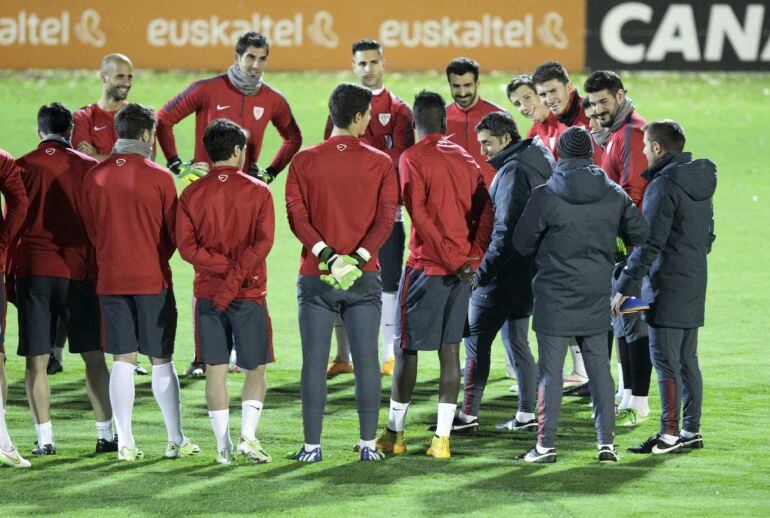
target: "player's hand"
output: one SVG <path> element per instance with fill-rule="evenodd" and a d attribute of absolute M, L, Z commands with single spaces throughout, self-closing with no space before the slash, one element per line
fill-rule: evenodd
<path fill-rule="evenodd" d="M 335 289 L 341 289 L 341 287 L 334 277 L 330 274 L 324 274 L 319 277 L 323 282 Z M 329 271 L 329 266 L 323 261 L 319 263 L 319 270 L 324 271 Z"/>
<path fill-rule="evenodd" d="M 470 263 L 466 263 L 460 268 L 456 274 L 461 281 L 468 282 L 470 283 L 473 289 L 474 289 L 478 286 L 476 276 L 476 271 Z"/>
<path fill-rule="evenodd" d="M 176 175 L 180 175 L 183 163 L 178 155 L 171 158 L 167 163 L 167 167 L 172 173 Z"/>
<path fill-rule="evenodd" d="M 623 304 L 629 297 L 620 293 L 616 293 L 614 297 L 612 298 L 611 303 L 611 311 L 614 318 L 618 318 L 621 313 L 621 308 Z"/>
<path fill-rule="evenodd" d="M 273 181 L 277 175 L 270 167 L 263 169 L 256 162 L 251 164 L 248 171 L 249 175 L 254 177 L 260 180 L 269 185 Z"/>
<path fill-rule="evenodd" d="M 86 141 L 82 141 L 77 145 L 77 150 L 87 155 L 92 156 L 98 153 L 91 143 Z"/>
<path fill-rule="evenodd" d="M 341 256 L 338 256 L 329 264 L 331 275 L 337 282 L 342 290 L 347 290 L 354 284 L 356 280 L 362 276 L 362 271 L 357 267 L 358 261 L 350 256 L 345 255 Z"/>

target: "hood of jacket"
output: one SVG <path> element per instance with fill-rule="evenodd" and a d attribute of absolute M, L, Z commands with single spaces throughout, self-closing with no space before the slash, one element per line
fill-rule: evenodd
<path fill-rule="evenodd" d="M 674 155 L 669 155 L 665 157 L 648 170 L 652 179 L 658 176 L 667 176 L 669 180 L 680 188 L 691 198 L 696 201 L 706 200 L 714 195 L 717 183 L 717 173 L 715 164 L 707 159 L 699 159 L 693 160 L 690 152 L 685 152 Z"/>
<path fill-rule="evenodd" d="M 523 139 L 515 143 L 510 144 L 499 153 L 487 161 L 493 167 L 498 171 L 503 168 L 512 161 L 516 161 L 528 165 L 542 177 L 543 181 L 547 180 L 548 176 L 543 174 L 541 161 L 544 159 L 553 166 L 553 156 L 548 149 L 539 138 Z"/>
<path fill-rule="evenodd" d="M 593 164 L 591 159 L 577 158 L 561 159 L 557 164 L 551 177 L 546 184 L 548 189 L 565 201 L 572 204 L 585 204 L 595 202 L 603 198 L 611 187 L 610 182 L 603 170 Z"/>

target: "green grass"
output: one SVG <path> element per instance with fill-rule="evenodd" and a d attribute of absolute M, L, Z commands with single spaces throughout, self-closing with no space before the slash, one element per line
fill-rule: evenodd
<path fill-rule="evenodd" d="M 586 401 L 565 397 L 558 439 L 559 463 L 537 468 L 514 463 L 515 455 L 532 445 L 533 438 L 494 431 L 493 424 L 508 419 L 516 403 L 503 376 L 501 347 L 495 347 L 492 373 L 482 412 L 482 432 L 472 438 L 453 439 L 451 462 L 426 459 L 421 448 L 435 415 L 438 369 L 435 355 L 424 355 L 408 424 L 409 455 L 376 465 L 360 464 L 351 449 L 358 437 L 352 378 L 331 381 L 323 441 L 325 461 L 315 466 L 300 466 L 281 457 L 302 442 L 299 383 L 301 357 L 296 312 L 295 286 L 300 246 L 288 228 L 283 201 L 284 174 L 273 185 L 277 214 L 276 244 L 269 259 L 269 295 L 277 361 L 269 369 L 269 391 L 258 435 L 276 460 L 270 465 L 220 467 L 214 463 L 215 442 L 207 420 L 203 380 L 181 380 L 185 432 L 204 448 L 198 459 L 163 460 L 165 437 L 161 416 L 151 394 L 149 378 L 138 377 L 134 433 L 147 459 L 132 465 L 119 464 L 110 456 L 93 457 L 94 425 L 83 384 L 82 361 L 66 354 L 65 372 L 52 378 L 54 432 L 60 453 L 54 457 L 34 459 L 31 471 L 1 470 L 0 516 L 43 513 L 121 515 L 204 513 L 217 514 L 284 513 L 288 515 L 489 515 L 512 511 L 542 515 L 685 515 L 767 515 L 770 510 L 770 472 L 769 449 L 767 321 L 769 276 L 763 246 L 770 241 L 770 181 L 767 176 L 770 75 L 629 75 L 623 77 L 639 110 L 648 120 L 667 117 L 680 121 L 687 131 L 688 149 L 717 162 L 720 177 L 715 204 L 718 237 L 711 257 L 706 327 L 701 332 L 700 355 L 705 384 L 703 431 L 705 450 L 665 459 L 624 455 L 617 466 L 601 466 L 595 460 L 595 438 Z M 35 113 L 40 104 L 59 99 L 74 109 L 98 98 L 99 85 L 93 72 L 30 74 L 0 73 L 0 146 L 18 156 L 36 145 Z M 351 79 L 347 74 L 272 74 L 266 78 L 289 98 L 307 146 L 321 140 L 328 94 L 337 82 Z M 7 335 L 9 394 L 7 419 L 12 437 L 23 453 L 29 451 L 36 436 L 24 393 L 22 360 L 14 354 L 17 344 L 15 309 L 9 306 Z M 182 371 L 192 355 L 191 267 L 174 256 L 173 265 L 180 320 L 177 342 L 177 368 Z M 159 107 L 198 74 L 138 72 L 130 99 Z M 409 101 L 420 88 L 432 88 L 449 97 L 446 85 L 440 74 L 406 75 L 388 75 L 387 86 Z M 659 412 L 655 385 L 651 394 L 652 418 L 634 430 L 618 430 L 616 442 L 623 451 L 654 433 Z M 504 75 L 483 76 L 482 95 L 506 107 Z M 192 156 L 192 118 L 176 129 L 183 157 Z M 240 423 L 239 375 L 230 376 L 234 435 Z M 262 157 L 271 157 L 279 140 L 270 130 Z M 383 403 L 389 398 L 390 378 L 383 382 Z M 388 414 L 384 404 L 379 421 L 384 425 Z"/>

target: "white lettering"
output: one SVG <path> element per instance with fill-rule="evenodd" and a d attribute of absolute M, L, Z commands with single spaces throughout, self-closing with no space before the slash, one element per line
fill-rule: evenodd
<path fill-rule="evenodd" d="M 168 25 L 164 19 L 152 19 L 147 26 L 147 41 L 152 46 L 165 46 L 168 33 Z"/>
<path fill-rule="evenodd" d="M 394 47 L 398 46 L 398 38 L 400 31 L 400 25 L 398 21 L 390 19 L 384 21 L 380 26 L 379 35 L 379 39 L 382 45 L 386 47 Z M 437 27 L 439 22 L 435 22 Z M 430 46 L 436 46 L 435 44 Z"/>
<path fill-rule="evenodd" d="M 62 11 L 58 16 L 42 17 L 33 12 L 28 13 L 24 10 L 20 10 L 15 17 L 0 17 L 0 46 L 22 45 L 43 46 L 54 46 L 65 45 L 69 43 L 69 11 Z"/>
<path fill-rule="evenodd" d="M 648 49 L 646 57 L 648 61 L 663 61 L 668 54 L 681 53 L 686 61 L 700 61 L 700 52 L 693 10 L 692 5 L 679 5 L 675 4 L 670 6 L 659 26 Z"/>
<path fill-rule="evenodd" d="M 11 45 L 15 43 L 17 39 L 17 25 L 14 19 L 10 18 L 0 18 L 0 46 L 7 46 Z"/>
<path fill-rule="evenodd" d="M 641 21 L 648 24 L 652 21 L 653 11 L 652 7 L 638 2 L 631 2 L 612 7 L 602 21 L 600 32 L 600 38 L 602 47 L 609 57 L 616 61 L 627 64 L 638 63 L 644 60 L 645 48 L 643 44 L 628 45 L 622 38 L 621 34 L 625 24 L 631 21 Z"/>
<path fill-rule="evenodd" d="M 717 62 L 722 60 L 725 39 L 729 39 L 738 59 L 742 61 L 755 61 L 759 52 L 760 40 L 765 9 L 763 5 L 748 5 L 742 26 L 731 6 L 724 4 L 715 4 L 711 9 L 704 53 L 704 60 Z"/>

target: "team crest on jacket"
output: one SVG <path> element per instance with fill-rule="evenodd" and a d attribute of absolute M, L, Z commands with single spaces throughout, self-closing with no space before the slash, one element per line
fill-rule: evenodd
<path fill-rule="evenodd" d="M 123 166 L 126 162 L 126 160 L 122 158 L 120 158 L 116 160 L 116 164 L 119 166 Z"/>
<path fill-rule="evenodd" d="M 218 179 L 222 182 L 224 182 L 228 179 L 228 175 L 222 174 L 220 175 L 218 175 Z"/>
<path fill-rule="evenodd" d="M 253 110 L 253 114 L 256 120 L 260 120 L 264 113 L 264 108 L 262 107 L 254 107 Z"/>
<path fill-rule="evenodd" d="M 377 116 L 380 122 L 383 126 L 388 124 L 391 118 L 391 113 L 381 113 Z"/>
<path fill-rule="evenodd" d="M 53 148 L 47 148 L 45 151 L 49 156 L 54 154 L 56 150 Z"/>
<path fill-rule="evenodd" d="M 339 144 L 335 147 L 337 147 L 338 151 L 342 152 L 343 151 L 348 147 L 344 144 Z"/>

